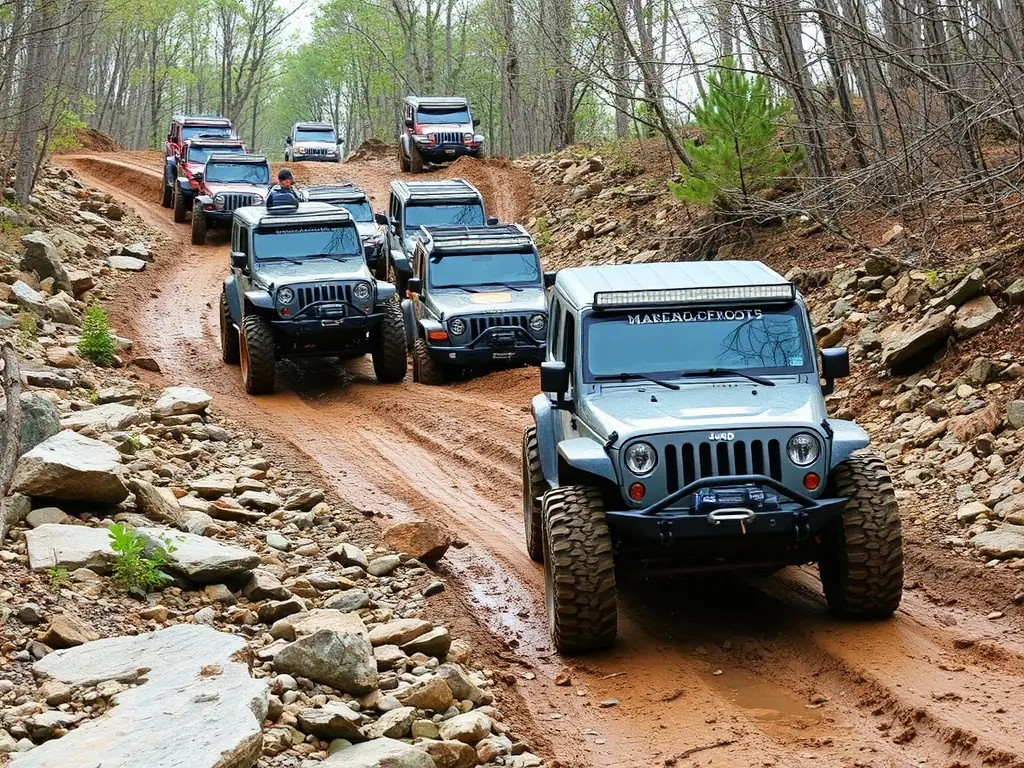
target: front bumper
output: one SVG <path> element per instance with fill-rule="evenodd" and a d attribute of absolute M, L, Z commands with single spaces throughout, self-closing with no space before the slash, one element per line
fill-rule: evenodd
<path fill-rule="evenodd" d="M 353 341 L 363 341 L 367 333 L 377 326 L 384 317 L 384 313 L 364 313 L 351 305 L 322 303 L 318 305 L 310 305 L 292 319 L 279 318 L 270 321 L 271 326 L 283 337 L 292 337 L 291 341 L 296 344 L 315 344 L 314 339 L 322 339 L 322 346 L 328 347 L 340 345 L 347 346 Z"/>
<path fill-rule="evenodd" d="M 295 153 L 293 162 L 326 162 L 337 163 L 339 158 L 337 153 L 330 155 L 310 155 Z"/>
<path fill-rule="evenodd" d="M 546 343 L 530 336 L 522 327 L 493 327 L 484 331 L 477 337 L 464 346 L 431 345 L 428 339 L 428 350 L 434 359 L 445 364 L 463 367 L 512 366 L 528 364 L 540 364 L 545 357 Z"/>
<path fill-rule="evenodd" d="M 455 144 L 433 145 L 416 143 L 415 145 L 421 156 L 429 160 L 445 160 L 467 155 L 477 155 L 481 151 L 482 147 L 473 147 L 462 144 Z"/>
<path fill-rule="evenodd" d="M 779 537 L 792 542 L 807 541 L 841 514 L 847 502 L 845 498 L 813 498 L 791 490 L 772 478 L 764 475 L 741 475 L 705 478 L 694 482 L 645 509 L 637 510 L 611 510 L 607 512 L 608 523 L 618 537 L 629 540 L 655 541 L 665 544 L 687 540 L 756 539 L 760 537 Z M 699 513 L 692 507 L 672 507 L 703 488 L 735 486 L 744 484 L 754 484 L 775 492 L 781 497 L 770 508 L 759 510 L 738 507 L 715 511 L 708 514 Z"/>
<path fill-rule="evenodd" d="M 230 223 L 233 216 L 233 211 L 213 209 L 215 210 L 208 210 L 204 208 L 203 211 L 204 216 L 209 222 Z"/>

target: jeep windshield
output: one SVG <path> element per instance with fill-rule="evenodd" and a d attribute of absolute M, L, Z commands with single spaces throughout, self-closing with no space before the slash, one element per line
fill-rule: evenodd
<path fill-rule="evenodd" d="M 231 138 L 232 130 L 229 126 L 190 125 L 183 125 L 181 131 L 181 137 L 183 141 L 200 136 L 210 138 Z"/>
<path fill-rule="evenodd" d="M 337 144 L 336 134 L 334 130 L 324 129 L 296 129 L 294 135 L 293 141 L 298 142 L 324 142 L 332 144 Z"/>
<path fill-rule="evenodd" d="M 631 310 L 592 314 L 584 327 L 585 370 L 588 381 L 602 380 L 628 373 L 666 379 L 708 376 L 788 375 L 814 372 L 811 345 L 801 310 L 794 306 L 789 308 L 715 307 Z"/>
<path fill-rule="evenodd" d="M 191 163 L 205 164 L 208 160 L 211 154 L 245 154 L 245 149 L 240 146 L 235 147 L 207 146 L 190 146 L 187 156 L 187 161 Z"/>
<path fill-rule="evenodd" d="M 208 183 L 240 183 L 256 185 L 270 185 L 270 176 L 269 165 L 254 163 L 217 163 L 207 163 L 205 171 L 205 178 Z"/>
<path fill-rule="evenodd" d="M 419 109 L 416 114 L 416 122 L 424 124 L 469 124 L 471 119 L 467 108 L 449 108 L 445 109 Z"/>
<path fill-rule="evenodd" d="M 368 201 L 364 200 L 362 201 L 342 201 L 332 204 L 339 208 L 347 210 L 356 222 L 365 223 L 372 223 L 374 219 L 373 211 Z"/>
<path fill-rule="evenodd" d="M 429 266 L 429 285 L 435 289 L 448 288 L 492 287 L 496 288 L 521 286 L 540 286 L 541 275 L 538 257 L 532 252 L 496 252 L 447 254 L 431 258 Z"/>
<path fill-rule="evenodd" d="M 434 205 L 407 205 L 405 213 L 405 238 L 410 239 L 415 238 L 420 226 L 481 226 L 485 224 L 485 218 L 482 205 L 477 202 Z"/>
<path fill-rule="evenodd" d="M 272 261 L 277 260 L 300 261 L 306 259 L 363 257 L 363 250 L 357 228 L 351 224 L 340 226 L 310 223 L 285 226 L 265 226 L 257 227 L 254 234 L 254 257 L 259 261 Z"/>

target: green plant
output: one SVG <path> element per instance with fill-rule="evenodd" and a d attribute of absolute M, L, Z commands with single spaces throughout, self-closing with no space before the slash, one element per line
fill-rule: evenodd
<path fill-rule="evenodd" d="M 115 555 L 113 569 L 115 582 L 126 591 L 138 591 L 147 592 L 171 581 L 171 577 L 163 570 L 169 554 L 176 550 L 173 544 L 163 536 L 158 543 L 148 539 L 127 525 L 119 523 L 111 526 L 109 532 L 111 547 Z"/>
<path fill-rule="evenodd" d="M 36 340 L 38 331 L 38 323 L 37 319 L 34 315 L 27 313 L 22 313 L 19 317 L 19 322 L 18 341 L 24 344 L 29 344 Z"/>
<path fill-rule="evenodd" d="M 800 148 L 788 150 L 780 145 L 780 131 L 791 111 L 791 105 L 786 99 L 776 100 L 767 79 L 760 75 L 751 78 L 737 69 L 734 61 L 726 56 L 708 76 L 708 90 L 694 108 L 694 117 L 703 137 L 703 143 L 686 142 L 694 168 L 681 167 L 684 183 L 669 185 L 673 192 L 683 202 L 696 203 L 727 211 L 734 211 L 749 207 L 753 195 L 770 187 L 802 158 Z"/>
<path fill-rule="evenodd" d="M 94 391 L 89 393 L 87 400 L 94 405 L 99 404 L 99 396 L 98 392 Z"/>
<path fill-rule="evenodd" d="M 111 365 L 116 347 L 115 341 L 110 331 L 107 315 L 100 306 L 95 304 L 88 307 L 84 315 L 81 337 L 78 346 L 78 350 L 83 357 L 99 365 L 107 366 Z"/>
<path fill-rule="evenodd" d="M 61 589 L 71 584 L 70 574 L 67 569 L 63 567 L 53 567 L 46 570 L 50 581 L 51 590 L 55 593 L 59 593 Z"/>
<path fill-rule="evenodd" d="M 543 249 L 551 244 L 551 237 L 550 226 L 546 217 L 542 216 L 536 220 L 537 235 L 535 241 L 539 249 Z"/>

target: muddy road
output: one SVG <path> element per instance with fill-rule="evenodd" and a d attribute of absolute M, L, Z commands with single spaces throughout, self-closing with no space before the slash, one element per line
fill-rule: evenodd
<path fill-rule="evenodd" d="M 912 586 L 892 622 L 849 625 L 829 620 L 814 571 L 792 568 L 775 577 L 750 582 L 720 576 L 621 586 L 619 643 L 610 653 L 567 660 L 554 653 L 547 638 L 542 571 L 522 548 L 519 444 L 537 382 L 536 370 L 515 370 L 436 389 L 415 384 L 377 385 L 367 360 L 338 364 L 317 361 L 280 364 L 277 393 L 260 399 L 244 396 L 238 370 L 220 362 L 216 306 L 229 255 L 223 238 L 201 248 L 189 245 L 188 226 L 176 225 L 158 202 L 160 157 L 151 153 L 68 156 L 61 160 L 89 182 L 132 204 L 169 242 L 153 270 L 129 283 L 112 308 L 116 326 L 159 362 L 167 381 L 196 383 L 215 395 L 219 407 L 313 462 L 351 504 L 378 514 L 384 523 L 421 516 L 441 523 L 466 546 L 450 551 L 443 566 L 467 615 L 458 630 L 507 663 L 521 696 L 504 703 L 562 766 L 619 768 L 659 766 L 1024 767 L 1024 640 L 1018 615 L 989 620 L 982 601 L 973 598 L 975 566 L 943 563 L 941 553 L 910 550 Z M 482 188 L 493 212 L 506 219 L 522 216 L 531 197 L 526 175 L 500 162 L 477 162 L 456 169 Z M 339 165 L 293 166 L 301 184 L 349 178 L 370 191 L 376 209 L 385 205 L 393 158 Z"/>

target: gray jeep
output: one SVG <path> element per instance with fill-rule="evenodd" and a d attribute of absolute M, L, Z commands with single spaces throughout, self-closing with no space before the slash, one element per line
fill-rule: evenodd
<path fill-rule="evenodd" d="M 414 251 L 414 275 L 406 286 L 412 298 L 402 302 L 412 355 L 414 381 L 429 385 L 443 384 L 452 372 L 540 363 L 544 357 L 547 317 L 544 284 L 537 251 L 529 234 L 518 224 L 469 227 L 422 227 Z"/>
<path fill-rule="evenodd" d="M 648 573 L 754 568 L 765 571 L 817 561 L 828 606 L 836 616 L 875 619 L 892 615 L 901 601 L 903 570 L 900 514 L 888 472 L 880 457 L 864 452 L 870 438 L 856 423 L 829 418 L 823 395 L 831 392 L 834 380 L 850 373 L 846 349 L 823 349 L 818 357 L 808 311 L 794 285 L 758 262 L 694 262 L 567 269 L 559 272 L 548 299 L 549 333 L 539 395 L 532 400 L 533 424 L 523 438 L 523 507 L 527 550 L 532 558 L 545 564 L 549 624 L 554 642 L 563 652 L 579 652 L 611 646 L 616 636 L 616 564 L 641 564 Z"/>
<path fill-rule="evenodd" d="M 265 156 L 234 153 L 217 153 L 209 155 L 202 173 L 196 174 L 198 178 L 198 189 L 193 204 L 191 231 L 191 241 L 193 245 L 202 245 L 206 243 L 208 231 L 212 228 L 229 226 L 236 208 L 264 204 L 270 184 L 270 166 Z"/>
<path fill-rule="evenodd" d="M 271 207 L 246 207 L 235 210 L 232 225 L 230 272 L 224 282 L 220 305 L 220 330 L 223 362 L 241 365 L 244 387 L 250 395 L 273 392 L 275 380 L 275 361 L 282 358 L 315 357 L 353 358 L 370 352 L 377 380 L 385 384 L 402 380 L 407 370 L 406 337 L 402 312 L 393 285 L 375 280 L 365 263 L 359 232 L 349 212 L 320 202 L 281 202 L 271 197 Z"/>

